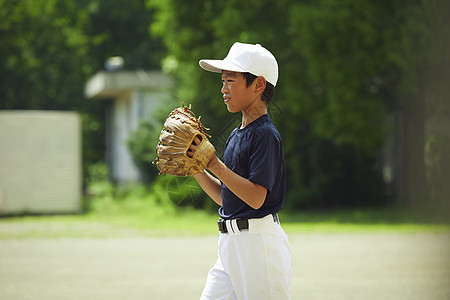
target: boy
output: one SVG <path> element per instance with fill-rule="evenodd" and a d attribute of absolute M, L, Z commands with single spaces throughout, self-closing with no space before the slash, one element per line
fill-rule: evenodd
<path fill-rule="evenodd" d="M 215 154 L 209 162 L 207 168 L 211 173 L 205 171 L 194 176 L 201 187 L 219 206 L 219 249 L 217 262 L 209 272 L 201 300 L 236 299 L 242 300 L 247 299 L 289 299 L 289 288 L 291 276 L 291 257 L 287 237 L 280 225 L 277 213 L 283 208 L 286 186 L 285 165 L 281 137 L 267 114 L 267 106 L 272 99 L 274 87 L 278 79 L 278 67 L 275 57 L 266 49 L 259 45 L 245 44 L 236 42 L 231 48 L 227 56 L 222 60 L 200 60 L 199 64 L 205 70 L 222 73 L 222 92 L 225 105 L 231 113 L 242 112 L 242 122 L 231 134 L 227 141 L 222 163 Z M 194 141 L 189 152 L 193 153 L 199 141 Z"/>

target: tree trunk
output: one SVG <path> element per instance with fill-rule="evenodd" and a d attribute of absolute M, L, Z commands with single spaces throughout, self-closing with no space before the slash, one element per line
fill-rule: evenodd
<path fill-rule="evenodd" d="M 427 188 L 426 171 L 424 159 L 425 135 L 425 101 L 423 85 L 419 84 L 416 93 L 411 93 L 403 102 L 403 122 L 402 126 L 403 132 L 401 132 L 403 142 L 401 146 L 401 160 L 399 184 L 400 191 L 400 200 L 413 207 L 416 207 L 427 200 Z M 420 78 L 418 82 L 423 82 Z"/>

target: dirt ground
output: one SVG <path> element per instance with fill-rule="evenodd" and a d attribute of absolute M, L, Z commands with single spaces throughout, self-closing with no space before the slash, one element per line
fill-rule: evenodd
<path fill-rule="evenodd" d="M 74 238 L 0 239 L 0 300 L 15 299 L 160 299 L 198 299 L 208 271 L 215 261 L 217 250 L 217 236 L 194 236 L 190 237 Z M 450 233 L 378 233 L 364 234 L 360 233 L 338 234 L 308 233 L 302 234 L 289 234 L 293 258 L 292 299 L 323 300 L 376 300 L 416 300 L 450 300 Z"/>

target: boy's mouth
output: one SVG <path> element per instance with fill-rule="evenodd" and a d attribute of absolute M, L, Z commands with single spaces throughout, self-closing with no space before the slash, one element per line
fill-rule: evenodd
<path fill-rule="evenodd" d="M 225 103 L 229 102 L 229 101 L 231 98 L 227 96 L 224 95 L 223 98 Z"/>

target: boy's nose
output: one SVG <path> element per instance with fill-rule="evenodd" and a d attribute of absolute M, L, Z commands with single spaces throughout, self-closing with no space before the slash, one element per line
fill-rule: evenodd
<path fill-rule="evenodd" d="M 228 91 L 228 89 L 225 83 L 222 85 L 221 91 L 223 95 L 224 94 Z"/>

